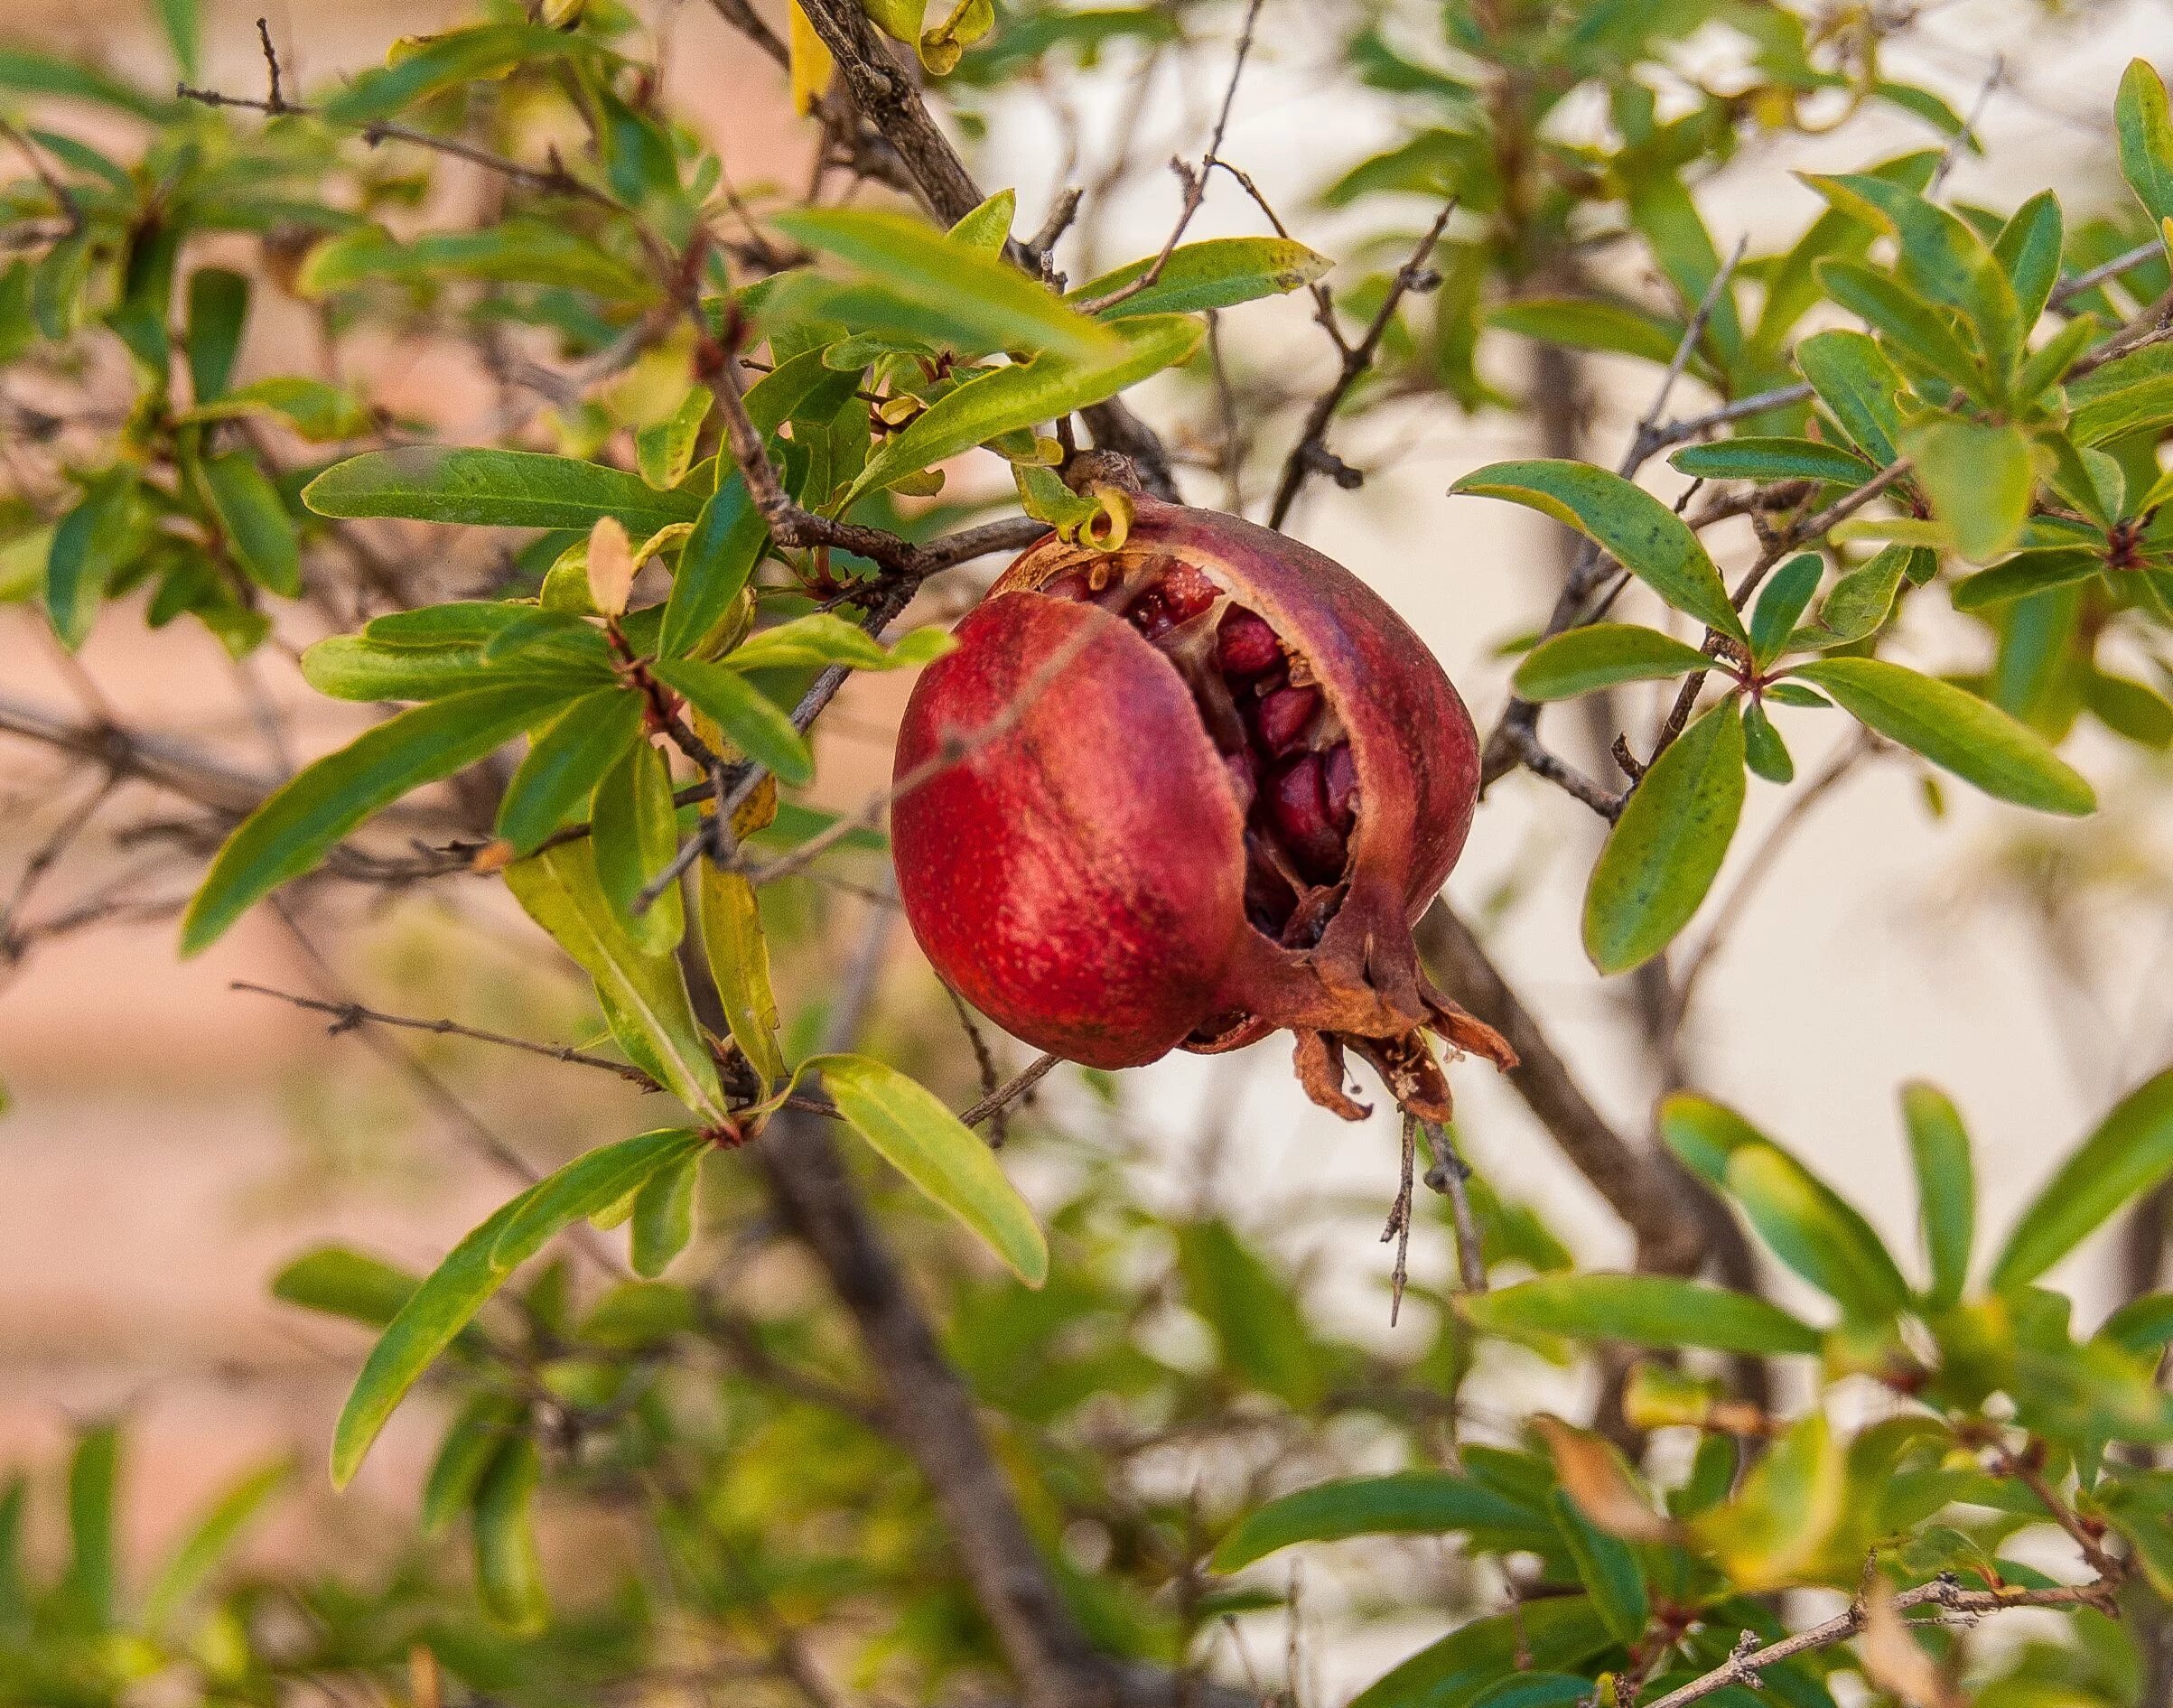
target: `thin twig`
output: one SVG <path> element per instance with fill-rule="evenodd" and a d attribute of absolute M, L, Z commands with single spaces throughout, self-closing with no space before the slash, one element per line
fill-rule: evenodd
<path fill-rule="evenodd" d="M 1063 1058 L 1052 1053 L 1045 1053 L 1002 1086 L 963 1111 L 957 1118 L 968 1127 L 978 1125 L 1018 1100 L 1063 1061 Z"/>
<path fill-rule="evenodd" d="M 1766 1643 L 1749 1633 L 1721 1666 L 1652 1702 L 1644 1708 L 1683 1708 L 1733 1685 L 1755 1689 L 1764 1670 L 1784 1660 L 1846 1641 L 1861 1633 L 1868 1615 L 1861 1600 L 1842 1613 L 1792 1636 Z M 2032 1588 L 2015 1585 L 1983 1591 L 1963 1591 L 1952 1577 L 1945 1576 L 1896 1595 L 1893 1605 L 1899 1610 L 1933 1604 L 1947 1614 L 1981 1614 L 2023 1607 L 2089 1606 L 2104 1610 L 2112 1607 L 2114 1583 L 2103 1577 L 2086 1584 Z"/>
<path fill-rule="evenodd" d="M 1228 79 L 1207 149 L 1196 171 L 1177 159 L 1170 163 L 1184 187 L 1179 215 L 1161 248 L 1143 274 L 1103 295 L 1077 304 L 1080 313 L 1096 314 L 1145 291 L 1157 283 L 1184 234 L 1204 201 L 1208 182 L 1216 167 L 1242 77 L 1254 43 L 1255 28 L 1264 0 L 1250 0 Z"/>
<path fill-rule="evenodd" d="M 1427 1141 L 1431 1160 L 1423 1179 L 1430 1189 L 1449 1197 L 1456 1235 L 1459 1271 L 1464 1292 L 1485 1293 L 1488 1287 L 1482 1238 L 1468 1186 L 1472 1171 L 1463 1158 L 1448 1128 L 1430 1122 L 1420 1128 Z"/>
<path fill-rule="evenodd" d="M 1380 306 L 1357 344 L 1345 344 L 1330 318 L 1327 323 L 1343 353 L 1338 376 L 1310 409 L 1300 439 L 1286 460 L 1269 519 L 1269 526 L 1280 529 L 1309 474 L 1324 472 L 1347 490 L 1362 484 L 1363 474 L 1335 458 L 1326 443 L 1326 432 L 1337 408 L 1376 359 L 1379 347 L 1406 294 L 1432 289 L 1440 280 L 1427 264 L 1459 202 L 1453 195 L 1442 206 L 1404 265 L 1396 272 Z"/>
<path fill-rule="evenodd" d="M 457 1037 L 605 1071 L 651 1091 L 661 1088 L 653 1078 L 635 1066 L 567 1046 L 555 1046 L 468 1025 L 447 1018 L 427 1019 L 378 1011 L 355 1001 L 322 1000 L 247 981 L 231 981 L 228 989 L 272 997 L 298 1008 L 331 1016 L 334 1023 L 327 1030 L 332 1036 L 368 1024 Z"/>

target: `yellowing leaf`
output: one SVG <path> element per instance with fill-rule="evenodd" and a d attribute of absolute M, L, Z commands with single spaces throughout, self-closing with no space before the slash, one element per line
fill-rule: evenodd
<path fill-rule="evenodd" d="M 1631 1541 L 1663 1541 L 1672 1535 L 1672 1527 L 1637 1490 L 1614 1448 L 1599 1436 L 1575 1428 L 1557 1417 L 1543 1414 L 1534 1418 L 1534 1427 L 1548 1446 L 1562 1488 L 1583 1517 L 1603 1532 Z"/>
<path fill-rule="evenodd" d="M 598 614 L 614 619 L 624 612 L 636 568 L 630 545 L 625 527 L 612 516 L 597 518 L 589 535 L 585 570 L 592 602 Z"/>
<path fill-rule="evenodd" d="M 796 0 L 790 5 L 788 37 L 790 92 L 794 110 L 803 116 L 813 112 L 828 86 L 835 68 L 833 57 Z"/>

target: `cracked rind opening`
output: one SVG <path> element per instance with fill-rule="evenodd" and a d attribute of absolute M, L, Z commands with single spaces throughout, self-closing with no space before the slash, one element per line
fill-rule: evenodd
<path fill-rule="evenodd" d="M 1246 821 L 1246 920 L 1222 985 L 1227 998 L 1181 1042 L 1189 1051 L 1218 1054 L 1289 1027 L 1296 1036 L 1299 1074 L 1314 1100 L 1348 1118 L 1365 1112 L 1342 1088 L 1345 1045 L 1375 1064 L 1398 1099 L 1424 1119 L 1448 1118 L 1448 1089 L 1419 1028 L 1506 1067 L 1515 1059 L 1505 1042 L 1433 989 L 1419 967 L 1410 929 L 1460 852 L 1477 789 L 1477 740 L 1466 711 L 1430 652 L 1394 611 L 1339 565 L 1286 537 L 1231 518 L 1140 500 L 1137 526 L 1124 549 L 1107 554 L 1051 539 L 1022 555 L 992 591 L 1037 593 L 1109 609 L 1150 642 L 1186 683 Z M 1324 818 L 1338 838 L 1308 848 L 1304 835 Z M 1320 792 L 1316 804 L 1307 755 L 1318 761 Z M 1294 773 L 1298 781 L 1279 803 L 1275 785 Z M 1310 692 L 1294 704 L 1272 699 L 1291 689 Z M 1343 690 L 1364 685 L 1356 703 Z"/>

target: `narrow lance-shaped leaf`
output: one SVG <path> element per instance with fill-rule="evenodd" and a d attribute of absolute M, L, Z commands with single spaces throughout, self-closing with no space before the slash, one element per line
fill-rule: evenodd
<path fill-rule="evenodd" d="M 494 1620 L 512 1632 L 527 1634 L 541 1630 L 548 1620 L 548 1611 L 532 1516 L 533 1495 L 541 1477 L 540 1459 L 534 1440 L 526 1434 L 506 1441 L 476 1487 L 471 1514 L 478 1587 L 485 1608 Z"/>
<path fill-rule="evenodd" d="M 993 192 L 952 225 L 947 234 L 953 240 L 986 255 L 1001 257 L 1006 245 L 1016 213 L 1016 191 L 1007 187 Z"/>
<path fill-rule="evenodd" d="M 165 1626 L 220 1564 L 243 1531 L 293 1474 L 292 1462 L 283 1458 L 244 1474 L 225 1491 L 192 1529 L 160 1573 L 145 1601 L 144 1617 L 146 1627 L 155 1629 Z"/>
<path fill-rule="evenodd" d="M 588 530 L 600 517 L 613 516 L 631 533 L 645 537 L 675 522 L 691 522 L 698 517 L 703 499 L 683 488 L 659 492 L 634 474 L 574 459 L 519 451 L 421 445 L 366 453 L 329 468 L 303 490 L 303 501 L 319 514 L 337 518 L 395 518 L 474 525 Z"/>
<path fill-rule="evenodd" d="M 923 1086 L 879 1060 L 859 1055 L 826 1055 L 810 1059 L 801 1066 L 801 1074 L 817 1074 L 844 1121 L 909 1180 L 977 1234 L 1028 1286 L 1040 1287 L 1048 1276 L 1048 1254 L 1044 1237 L 1034 1215 L 996 1162 L 987 1145 Z"/>
<path fill-rule="evenodd" d="M 1757 1297 L 1672 1276 L 1590 1273 L 1549 1275 L 1460 1300 L 1460 1309 L 1478 1328 L 1496 1331 L 1542 1332 L 1596 1340 L 1609 1339 L 1663 1349 L 1693 1348 L 1758 1355 L 1815 1352 L 1821 1341 L 1817 1331 L 1779 1307 Z"/>
<path fill-rule="evenodd" d="M 1368 1535 L 1438 1535 L 1481 1528 L 1527 1532 L 1540 1526 L 1539 1516 L 1468 1476 L 1444 1471 L 1423 1470 L 1330 1481 L 1301 1489 L 1251 1511 L 1216 1549 L 1213 1569 L 1227 1573 L 1293 1544 Z"/>
<path fill-rule="evenodd" d="M 512 1266 L 493 1261 L 503 1237 L 518 1224 L 522 1230 L 514 1253 L 527 1255 L 558 1230 L 634 1189 L 648 1175 L 629 1162 L 639 1162 L 651 1171 L 673 1162 L 701 1143 L 700 1136 L 682 1129 L 667 1129 L 632 1137 L 580 1158 L 509 1201 L 463 1238 L 420 1285 L 386 1330 L 364 1363 L 335 1426 L 331 1470 L 335 1487 L 345 1487 L 399 1401 L 508 1277 Z M 567 1190 L 569 1174 L 595 1190 L 585 1193 Z M 531 1212 L 539 1198 L 549 1203 L 549 1215 Z"/>
<path fill-rule="evenodd" d="M 689 655 L 717 629 L 748 583 L 761 554 L 769 529 L 736 471 L 724 480 L 704 505 L 680 553 L 659 635 L 659 654 L 670 659 Z"/>
<path fill-rule="evenodd" d="M 641 695 L 614 686 L 574 699 L 534 741 L 506 789 L 498 817 L 497 830 L 523 854 L 529 854 L 592 794 L 598 781 L 636 741 L 640 731 L 644 704 Z"/>
<path fill-rule="evenodd" d="M 1048 351 L 1088 359 L 1112 351 L 1114 343 L 1106 329 L 1069 307 L 1033 279 L 973 244 L 956 239 L 911 215 L 877 209 L 803 208 L 778 212 L 771 220 L 782 232 L 807 247 L 839 256 L 872 274 L 888 290 L 931 301 L 956 313 L 965 304 L 993 347 Z"/>
<path fill-rule="evenodd" d="M 2173 215 L 2173 122 L 2165 85 L 2150 63 L 2138 58 L 2131 62 L 2122 79 L 2113 115 L 2122 173 L 2154 223 Z"/>
<path fill-rule="evenodd" d="M 630 1226 L 630 1257 L 636 1274 L 645 1278 L 659 1276 L 692 1238 L 703 1153 L 697 1152 L 660 1170 L 637 1190 Z"/>
<path fill-rule="evenodd" d="M 88 639 L 108 584 L 117 571 L 133 527 L 138 472 L 133 464 L 120 463 L 92 480 L 81 500 L 61 519 L 52 533 L 45 565 L 45 602 L 54 633 L 71 650 Z"/>
<path fill-rule="evenodd" d="M 678 853 L 677 816 L 667 761 L 645 739 L 629 747 L 598 785 L 592 809 L 592 839 L 595 866 L 603 896 L 620 927 L 646 956 L 667 957 L 685 934 L 683 895 L 676 882 L 665 884 L 645 910 L 637 905 Z"/>
<path fill-rule="evenodd" d="M 772 986 L 767 940 L 761 926 L 754 889 L 744 874 L 722 868 L 715 861 L 701 861 L 696 887 L 698 928 L 704 950 L 732 1038 L 745 1058 L 768 1084 L 783 1076 L 787 1066 L 778 1042 L 779 1009 Z"/>
<path fill-rule="evenodd" d="M 1915 1082 L 1902 1088 L 1902 1106 L 1917 1182 L 1919 1224 L 1930 1273 L 1927 1295 L 1935 1307 L 1951 1305 L 1960 1299 L 1967 1277 L 1974 1233 L 1975 1185 L 1970 1140 L 1956 1107 L 1945 1095 L 1927 1083 Z"/>
<path fill-rule="evenodd" d="M 1863 1217 L 1787 1151 L 1767 1140 L 1740 1146 L 1729 1158 L 1724 1177 L 1726 1190 L 1739 1200 L 1763 1240 L 1793 1270 L 1837 1302 L 1850 1317 L 1875 1322 L 1889 1319 L 1906 1305 L 1908 1289 L 1893 1259 Z"/>
<path fill-rule="evenodd" d="M 1835 329 L 1801 341 L 1794 350 L 1797 367 L 1823 403 L 1853 441 L 1881 466 L 1895 460 L 1901 423 L 1896 399 L 1901 388 L 1901 378 L 1873 340 L 1861 332 Z"/>
<path fill-rule="evenodd" d="M 1995 705 L 1949 684 L 1876 658 L 1823 658 L 1796 667 L 1792 673 L 1814 684 L 1867 725 L 2000 798 L 2047 811 L 2082 816 L 2094 810 L 2097 801 L 2089 783 L 2062 761 L 2036 733 Z"/>
<path fill-rule="evenodd" d="M 563 687 L 528 685 L 489 687 L 453 695 L 401 713 L 302 771 L 266 799 L 223 845 L 183 918 L 181 951 L 185 957 L 207 947 L 251 906 L 277 886 L 312 869 L 339 841 L 378 810 L 417 788 L 452 773 L 493 751 L 564 699 Z"/>
<path fill-rule="evenodd" d="M 1712 443 L 1689 446 L 1674 453 L 1669 461 L 1681 472 L 1705 479 L 1741 479 L 1769 481 L 1801 479 L 1850 485 L 1862 484 L 1876 471 L 1863 458 L 1842 447 L 1818 441 L 1795 438 L 1742 436 Z"/>
<path fill-rule="evenodd" d="M 1627 971 L 1660 952 L 1696 911 L 1719 871 L 1739 817 L 1746 789 L 1744 741 L 1740 708 L 1732 698 L 1693 723 L 1645 776 L 1618 818 L 1590 877 L 1583 916 L 1583 943 L 1596 967 L 1605 975 Z"/>
<path fill-rule="evenodd" d="M 2009 1292 L 2033 1283 L 2131 1199 L 2150 1190 L 2173 1171 L 2173 1070 L 2168 1069 L 2122 1098 L 2076 1151 L 2071 1154 L 2022 1214 L 1999 1255 L 1991 1278 L 1994 1289 Z"/>
<path fill-rule="evenodd" d="M 1204 335 L 1204 324 L 1189 316 L 1166 314 L 1118 323 L 1109 330 L 1124 341 L 1124 350 L 1115 358 L 1070 362 L 1048 352 L 1026 363 L 1001 368 L 964 383 L 936 402 L 902 432 L 885 440 L 847 491 L 846 501 L 1005 434 L 1049 421 L 1107 398 L 1154 373 L 1188 359 Z"/>
<path fill-rule="evenodd" d="M 656 675 L 717 723 L 734 744 L 788 784 L 803 785 L 813 779 L 815 766 L 811 750 L 787 714 L 733 668 L 701 659 L 663 660 L 654 667 Z"/>
<path fill-rule="evenodd" d="M 1327 257 L 1288 238 L 1223 238 L 1183 245 L 1171 251 L 1152 284 L 1098 312 L 1099 318 L 1112 322 L 1163 313 L 1190 313 L 1224 308 L 1271 295 L 1289 293 L 1323 275 L 1332 265 Z M 1066 301 L 1076 305 L 1104 299 L 1143 278 L 1153 266 L 1155 257 L 1135 261 L 1068 291 Z"/>
<path fill-rule="evenodd" d="M 1662 502 L 1630 481 L 1593 465 L 1561 460 L 1533 460 L 1492 464 L 1463 476 L 1450 491 L 1496 497 L 1533 508 L 1578 530 L 1599 545 L 1672 606 L 1739 641 L 1748 638 L 1714 564 L 1685 523 Z"/>
<path fill-rule="evenodd" d="M 632 938 L 602 889 L 591 839 L 579 837 L 508 866 L 506 882 L 526 910 L 591 976 L 614 1036 L 630 1059 L 695 1112 L 713 1121 L 722 1115 L 723 1101 L 714 1065 L 706 1050 L 676 959 L 668 953 L 648 952 Z"/>
<path fill-rule="evenodd" d="M 1657 630 L 1634 624 L 1596 623 L 1574 629 L 1541 642 L 1518 667 L 1514 678 L 1515 692 L 1525 699 L 1543 702 L 1562 699 L 1627 682 L 1671 678 L 1711 667 L 1713 660 L 1701 650 Z"/>
<path fill-rule="evenodd" d="M 1753 611 L 1750 631 L 1754 659 L 1761 668 L 1770 664 L 1786 648 L 1801 616 L 1823 578 L 1824 561 L 1817 553 L 1803 553 L 1788 560 L 1774 573 L 1760 593 Z"/>

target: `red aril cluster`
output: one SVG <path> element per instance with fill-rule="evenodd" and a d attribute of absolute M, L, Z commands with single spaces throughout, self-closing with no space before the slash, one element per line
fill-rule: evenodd
<path fill-rule="evenodd" d="M 1420 1027 L 1506 1062 L 1506 1046 L 1426 984 L 1410 933 L 1460 851 L 1477 795 L 1477 736 L 1455 691 L 1421 640 L 1372 592 L 1336 564 L 1282 536 L 1226 516 L 1141 499 L 1124 546 L 1106 554 L 1050 537 L 1021 555 L 957 631 L 958 648 L 925 673 L 906 711 L 896 759 L 900 777 L 947 750 L 958 757 L 897 801 L 893 827 L 901 896 L 913 929 L 938 970 L 965 998 L 1024 1041 L 1096 1067 L 1134 1066 L 1179 1047 L 1212 1052 L 1290 1027 L 1308 1091 L 1344 1115 L 1361 1113 L 1343 1087 L 1346 1046 L 1373 1060 L 1405 1107 L 1445 1118 L 1448 1095 Z"/>

